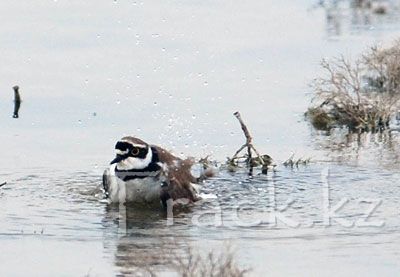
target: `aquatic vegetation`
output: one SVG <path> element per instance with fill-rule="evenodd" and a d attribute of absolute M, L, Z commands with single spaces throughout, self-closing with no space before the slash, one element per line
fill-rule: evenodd
<path fill-rule="evenodd" d="M 353 6 L 357 8 L 372 10 L 370 11 L 377 14 L 386 14 L 388 11 L 390 7 L 389 3 L 386 1 L 366 0 L 353 0 L 352 3 Z"/>
<path fill-rule="evenodd" d="M 286 160 L 283 164 L 286 167 L 292 167 L 290 168 L 299 167 L 301 165 L 305 166 L 309 164 L 311 162 L 311 158 L 298 158 L 296 159 L 294 154 Z"/>
<path fill-rule="evenodd" d="M 348 0 L 350 1 L 342 0 L 320 0 L 322 1 L 318 1 L 317 5 L 323 7 L 332 9 L 333 8 L 338 8 L 342 2 L 348 3 L 348 4 L 351 8 L 360 10 L 380 15 L 387 14 L 390 10 L 394 9 L 393 4 L 389 2 L 391 1 L 381 0 Z"/>
<path fill-rule="evenodd" d="M 315 94 L 311 105 L 306 114 L 307 117 L 315 128 L 324 130 L 339 126 L 346 126 L 351 129 L 356 129 L 366 131 L 370 130 L 385 129 L 389 127 L 390 120 L 394 117 L 399 107 L 400 93 L 400 41 L 397 41 L 391 48 L 384 48 L 372 47 L 371 50 L 353 62 L 341 57 L 322 61 L 321 65 L 326 75 L 315 79 L 311 85 Z"/>

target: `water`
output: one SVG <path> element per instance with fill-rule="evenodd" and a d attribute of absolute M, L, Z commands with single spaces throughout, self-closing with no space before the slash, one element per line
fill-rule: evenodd
<path fill-rule="evenodd" d="M 0 239 L 2 244 L 0 275 L 25 276 L 27 272 L 42 276 L 106 276 L 131 273 L 148 258 L 156 265 L 165 240 L 173 237 L 203 252 L 220 248 L 226 243 L 232 244 L 239 264 L 252 269 L 250 275 L 292 276 L 335 275 L 396 276 L 399 270 L 398 234 L 400 229 L 398 170 L 398 131 L 375 134 L 348 135 L 342 129 L 329 134 L 314 131 L 302 118 L 310 99 L 308 84 L 320 71 L 318 64 L 321 58 L 341 54 L 355 57 L 373 43 L 387 45 L 400 34 L 397 5 L 386 15 L 375 15 L 349 8 L 344 1 L 322 7 L 311 1 L 250 1 L 239 3 L 204 1 L 197 3 L 173 1 L 154 3 L 127 1 L 108 1 L 95 4 L 58 1 L 3 1 L 0 8 L 4 16 L 0 35 L 3 66 L 0 70 L 1 173 L 0 182 L 8 181 L 0 190 Z M 218 197 L 200 202 L 190 210 L 179 213 L 170 227 L 162 211 L 122 210 L 102 204 L 100 186 L 102 171 L 112 158 L 115 141 L 123 135 L 131 134 L 173 150 L 178 155 L 204 156 L 211 153 L 213 159 L 223 161 L 245 141 L 239 126 L 232 114 L 239 109 L 254 137 L 256 146 L 261 152 L 270 154 L 279 164 L 276 172 L 250 179 L 244 171 L 232 174 L 222 170 L 219 176 L 204 184 L 204 192 Z M 324 218 L 324 182 L 321 176 L 329 168 L 330 200 L 333 206 L 343 199 L 349 200 L 337 214 L 351 227 L 346 227 L 335 219 L 329 228 Z M 12 119 L 12 85 L 20 85 L 23 100 L 19 120 Z M 290 169 L 279 165 L 294 153 L 299 157 L 312 157 L 314 162 L 305 167 Z M 274 224 L 272 211 L 282 207 L 291 202 L 284 215 L 292 221 Z M 367 222 L 385 224 L 377 226 L 362 226 L 363 216 L 374 202 L 379 204 Z"/>

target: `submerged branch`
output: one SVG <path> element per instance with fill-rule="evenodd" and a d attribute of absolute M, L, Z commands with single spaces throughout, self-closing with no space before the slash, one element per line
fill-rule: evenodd
<path fill-rule="evenodd" d="M 240 159 L 245 158 L 245 162 L 250 171 L 250 174 L 252 174 L 252 168 L 258 166 L 262 166 L 262 172 L 266 174 L 268 170 L 268 166 L 272 165 L 272 158 L 268 155 L 260 155 L 259 153 L 253 144 L 253 139 L 250 133 L 239 112 L 235 112 L 234 115 L 238 120 L 240 124 L 245 137 L 246 141 L 235 153 L 232 158 L 228 158 L 228 165 L 232 167 L 236 166 Z M 243 156 L 238 156 L 245 148 L 248 152 Z M 253 158 L 253 152 L 256 155 Z"/>

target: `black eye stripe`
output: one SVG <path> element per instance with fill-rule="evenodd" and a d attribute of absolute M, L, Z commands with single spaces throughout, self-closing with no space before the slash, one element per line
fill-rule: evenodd
<path fill-rule="evenodd" d="M 131 144 L 124 142 L 118 141 L 115 147 L 115 149 L 117 149 L 123 151 L 125 151 L 129 149 L 130 150 L 133 146 Z"/>

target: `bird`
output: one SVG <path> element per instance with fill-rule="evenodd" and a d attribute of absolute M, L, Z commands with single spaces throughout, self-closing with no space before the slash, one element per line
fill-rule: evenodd
<path fill-rule="evenodd" d="M 129 203 L 152 204 L 157 203 L 166 209 L 169 201 L 176 201 L 180 199 L 185 199 L 187 203 L 192 203 L 199 200 L 199 183 L 208 178 L 213 176 L 215 172 L 211 169 L 207 169 L 197 178 L 192 175 L 191 169 L 195 161 L 191 158 L 183 159 L 175 156 L 163 148 L 159 146 L 149 144 L 138 138 L 131 136 L 121 138 L 115 146 L 116 157 L 110 162 L 110 167 L 105 170 L 103 174 L 103 187 L 105 196 L 109 203 Z"/>

